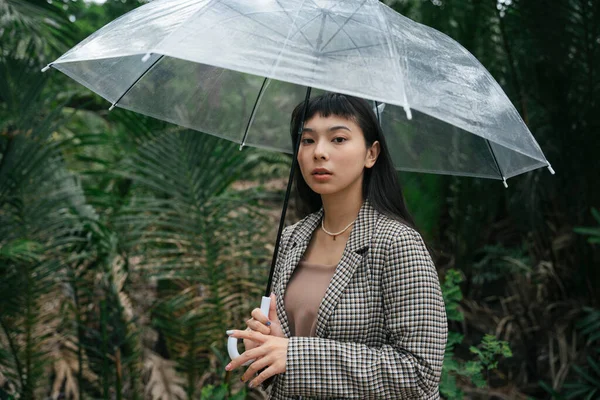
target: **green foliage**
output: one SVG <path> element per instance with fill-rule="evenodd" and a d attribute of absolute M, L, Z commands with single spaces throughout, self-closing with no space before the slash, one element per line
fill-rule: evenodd
<path fill-rule="evenodd" d="M 143 194 L 123 209 L 115 221 L 115 226 L 124 233 L 123 244 L 132 249 L 131 255 L 140 257 L 140 267 L 148 278 L 158 279 L 158 295 L 153 314 L 153 327 L 164 335 L 169 355 L 186 372 L 188 397 L 193 397 L 197 380 L 209 365 L 209 345 L 216 343 L 225 346 L 222 333 L 224 326 L 241 314 L 241 288 L 247 275 L 242 271 L 264 277 L 266 270 L 246 264 L 255 257 L 257 238 L 264 237 L 266 226 L 265 219 L 255 206 L 262 193 L 255 189 L 236 191 L 229 189 L 232 183 L 244 176 L 244 172 L 252 169 L 256 162 L 252 152 L 239 152 L 236 145 L 217 138 L 188 131 L 156 133 L 140 146 L 139 151 L 132 159 L 123 164 L 123 175 L 136 183 L 135 190 Z"/>
<path fill-rule="evenodd" d="M 499 341 L 494 335 L 485 335 L 481 343 L 479 348 L 472 346 L 470 348 L 471 352 L 477 355 L 477 360 L 465 361 L 454 358 L 454 346 L 462 342 L 463 336 L 454 332 L 450 332 L 448 343 L 445 356 L 440 387 L 440 393 L 449 399 L 463 399 L 465 393 L 458 387 L 457 378 L 465 379 L 469 381 L 477 387 L 482 388 L 487 386 L 486 375 L 498 367 L 498 357 L 511 357 L 512 353 L 506 341 Z"/>
<path fill-rule="evenodd" d="M 44 247 L 39 243 L 25 239 L 18 239 L 11 242 L 8 242 L 0 248 L 0 260 L 7 262 L 22 262 L 31 261 L 29 262 L 39 261 L 43 255 Z"/>
<path fill-rule="evenodd" d="M 460 360 L 455 357 L 454 350 L 455 346 L 461 344 L 464 338 L 464 335 L 449 330 L 444 359 L 440 384 L 440 393 L 448 399 L 462 399 L 464 394 L 457 385 L 457 378 L 461 373 L 461 367 Z"/>
<path fill-rule="evenodd" d="M 596 208 L 592 207 L 591 211 L 594 218 L 599 225 L 598 227 L 591 228 L 585 227 L 580 227 L 574 228 L 574 232 L 584 235 L 591 236 L 587 241 L 591 244 L 600 244 L 600 211 Z"/>
<path fill-rule="evenodd" d="M 544 381 L 539 381 L 540 386 L 549 393 L 556 399 L 594 399 L 600 396 L 600 364 L 598 361 L 600 353 L 597 349 L 597 344 L 600 337 L 600 310 L 592 307 L 584 306 L 582 310 L 584 314 L 575 324 L 577 330 L 586 340 L 586 344 L 587 348 L 591 349 L 591 355 L 587 355 L 585 359 L 585 363 L 581 365 L 573 364 L 571 367 L 571 380 L 565 383 L 560 391 L 554 389 Z M 595 244 L 600 243 L 600 228 L 592 228 L 578 227 L 573 230 L 577 233 L 590 236 L 588 240 L 589 244 Z M 591 212 L 595 220 L 600 224 L 600 213 L 596 208 L 592 208 Z"/>
<path fill-rule="evenodd" d="M 68 50 L 68 44 L 75 41 L 77 30 L 76 26 L 70 22 L 61 2 L 50 2 L 46 0 L 0 0 L 0 41 L 5 46 L 0 46 L 0 59 L 10 50 L 20 59 L 28 59 L 33 58 L 40 63 L 46 62 L 49 55 L 57 55 L 61 52 Z M 14 35 L 14 31 L 20 34 Z"/>
<path fill-rule="evenodd" d="M 586 362 L 583 366 L 575 365 L 571 366 L 572 375 L 575 379 L 564 384 L 561 391 L 557 391 L 546 382 L 542 380 L 538 382 L 540 386 L 558 400 L 579 398 L 586 399 L 592 399 L 597 398 L 600 393 L 600 365 L 598 361 L 600 353 L 597 349 L 597 343 L 600 338 L 600 310 L 592 307 L 584 306 L 582 310 L 584 314 L 575 324 L 576 331 L 585 338 L 586 349 L 591 349 L 592 355 L 586 355 Z M 597 243 L 600 238 L 600 230 L 593 228 L 575 228 L 575 232 L 593 236 L 587 241 L 591 244 Z M 597 209 L 592 208 L 592 213 L 595 219 L 600 223 L 600 214 Z"/>
<path fill-rule="evenodd" d="M 590 307 L 584 307 L 583 310 L 585 314 L 583 318 L 582 318 L 577 322 L 576 327 L 581 333 L 585 337 L 587 337 L 587 345 L 594 345 L 600 338 L 600 310 Z"/>
<path fill-rule="evenodd" d="M 156 330 L 167 342 L 167 351 L 187 378 L 186 390 L 191 399 L 201 377 L 205 377 L 214 358 L 207 349 L 214 344 L 225 350 L 222 329 L 248 313 L 245 296 L 258 297 L 266 279 L 263 267 L 268 251 L 264 244 L 264 216 L 256 212 L 256 203 L 269 196 L 261 189 L 231 190 L 229 186 L 262 160 L 255 151 L 240 152 L 232 144 L 194 132 L 163 132 L 164 124 L 124 112 L 112 114 L 110 122 L 88 117 L 71 119 L 73 108 L 62 106 L 71 100 L 62 93 L 42 95 L 53 82 L 39 72 L 39 66 L 5 53 L 0 66 L 0 255 L 0 364 L 2 394 L 33 398 L 47 391 L 50 378 L 53 397 L 140 398 L 143 388 L 143 366 L 151 362 L 143 346 L 156 346 L 156 340 L 147 339 Z M 158 296 L 152 294 L 140 302 L 134 290 L 151 293 L 152 282 L 158 282 Z M 155 361 L 169 371 L 173 381 L 162 384 L 176 386 L 176 367 Z M 75 166 L 80 174 L 76 179 L 66 167 Z M 232 273 L 246 268 L 247 274 Z"/>
<path fill-rule="evenodd" d="M 594 357 L 590 356 L 586 357 L 586 364 L 582 366 L 574 365 L 571 367 L 573 379 L 563 385 L 562 390 L 558 391 L 549 386 L 545 381 L 539 381 L 540 386 L 550 394 L 557 400 L 572 399 L 581 399 L 590 400 L 597 399 L 600 392 L 600 364 L 597 359 L 600 354 L 597 350 L 594 353 Z"/>
<path fill-rule="evenodd" d="M 421 174 L 401 171 L 398 175 L 402 186 L 403 194 L 406 200 L 407 206 L 411 213 L 417 226 L 427 242 L 431 242 L 438 234 L 438 230 L 437 221 L 439 221 L 443 209 L 444 201 L 443 193 L 444 191 L 444 177 L 433 174 Z"/>
<path fill-rule="evenodd" d="M 246 389 L 242 388 L 240 391 L 233 395 L 228 395 L 228 391 L 229 389 L 227 384 L 222 384 L 218 386 L 214 386 L 209 384 L 203 387 L 201 393 L 200 400 L 241 400 L 246 398 Z"/>
<path fill-rule="evenodd" d="M 585 306 L 584 311 L 585 315 L 576 324 L 577 331 L 586 338 L 586 343 L 591 350 L 591 355 L 586 356 L 586 362 L 581 366 L 575 364 L 571 366 L 571 372 L 572 379 L 564 384 L 560 392 L 556 391 L 543 381 L 539 382 L 540 386 L 549 393 L 558 399 L 596 399 L 600 394 L 600 364 L 598 361 L 600 355 L 596 343 L 600 337 L 600 310 Z"/>
<path fill-rule="evenodd" d="M 498 367 L 498 362 L 497 357 L 512 357 L 512 353 L 507 342 L 498 340 L 494 335 L 485 334 L 483 339 L 479 348 L 472 346 L 470 347 L 470 351 L 478 356 L 478 363 L 484 368 L 488 370 L 494 369 Z"/>
<path fill-rule="evenodd" d="M 446 273 L 445 279 L 442 285 L 442 291 L 448 320 L 455 321 L 460 321 L 464 320 L 464 316 L 458 308 L 463 297 L 459 284 L 463 281 L 460 271 L 453 269 L 449 269 Z"/>
<path fill-rule="evenodd" d="M 512 353 L 507 342 L 498 340 L 494 335 L 485 335 L 479 347 L 471 346 L 470 351 L 477 356 L 477 360 L 465 361 L 455 358 L 454 348 L 462 343 L 465 336 L 457 332 L 449 331 L 445 354 L 440 387 L 440 393 L 448 399 L 463 399 L 465 393 L 459 388 L 457 378 L 465 379 L 481 389 L 487 385 L 484 375 L 484 370 L 488 373 L 498 367 L 498 357 L 511 357 Z M 463 281 L 459 271 L 449 269 L 446 274 L 442 287 L 447 313 L 449 320 L 462 321 L 464 317 L 458 308 L 462 296 L 459 285 Z"/>
<path fill-rule="evenodd" d="M 488 245 L 483 246 L 480 250 L 475 252 L 476 257 L 478 257 L 478 261 L 473 264 L 473 283 L 480 284 L 484 284 L 494 282 L 500 279 L 506 279 L 517 274 L 523 275 L 532 271 L 531 262 L 525 243 L 520 247 L 506 247 L 500 244 Z"/>
<path fill-rule="evenodd" d="M 587 365 L 583 367 L 573 365 L 572 367 L 576 374 L 578 381 L 576 382 L 565 383 L 563 387 L 565 393 L 564 395 L 566 399 L 582 399 L 589 400 L 597 398 L 600 393 L 600 364 L 590 356 L 586 357 Z M 596 357 L 600 356 L 600 352 L 596 352 Z"/>
<path fill-rule="evenodd" d="M 61 311 L 68 298 L 61 285 L 66 275 L 72 254 L 71 250 L 84 242 L 85 221 L 97 217 L 85 202 L 82 188 L 76 178 L 66 167 L 61 155 L 62 150 L 69 145 L 68 141 L 55 140 L 51 135 L 57 127 L 68 122 L 68 115 L 63 115 L 63 105 L 57 101 L 58 94 L 44 94 L 47 80 L 33 72 L 38 67 L 19 56 L 16 51 L 3 53 L 0 65 L 0 158 L 0 345 L 8 350 L 0 354 L 0 369 L 8 383 L 21 398 L 35 398 L 44 390 L 44 377 L 58 354 L 54 351 L 69 345 L 73 334 L 72 326 L 61 318 Z M 27 51 L 34 49 L 30 44 Z"/>

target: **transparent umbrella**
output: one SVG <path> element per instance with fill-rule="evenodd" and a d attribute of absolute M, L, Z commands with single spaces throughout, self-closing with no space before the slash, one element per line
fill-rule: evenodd
<path fill-rule="evenodd" d="M 138 8 L 107 24 L 43 69 L 54 67 L 106 99 L 115 107 L 121 107 L 239 143 L 241 148 L 246 145 L 296 154 L 289 133 L 289 118 L 295 105 L 316 92 L 329 91 L 361 97 L 372 101 L 379 117 L 396 169 L 401 170 L 497 179 L 502 181 L 519 174 L 545 166 L 554 172 L 531 133 L 499 85 L 475 57 L 454 40 L 436 30 L 408 19 L 376 0 L 156 0 Z M 267 315 L 271 282 L 296 161 L 294 156 L 268 282 L 261 307 Z M 230 356 L 238 355 L 235 339 L 230 337 Z"/>

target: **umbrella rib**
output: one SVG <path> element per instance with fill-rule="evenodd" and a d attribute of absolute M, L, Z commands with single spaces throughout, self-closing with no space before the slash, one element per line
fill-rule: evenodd
<path fill-rule="evenodd" d="M 267 76 L 272 76 L 274 71 L 278 68 L 281 58 L 281 56 L 287 45 L 292 35 L 291 34 L 291 29 L 288 33 L 284 43 L 280 50 L 276 60 Z M 299 7 L 295 17 L 293 21 L 292 22 L 293 26 L 297 26 L 296 25 L 295 21 L 297 20 L 301 10 L 305 4 L 306 0 L 303 0 Z"/>
<path fill-rule="evenodd" d="M 283 5 L 281 4 L 279 0 L 276 0 L 277 4 L 281 7 L 282 10 L 291 21 L 294 26 L 295 26 L 306 41 L 308 46 L 309 44 L 314 51 L 314 47 L 310 41 L 305 35 L 303 31 L 302 32 L 301 27 L 296 26 L 296 22 L 295 21 L 289 14 L 285 9 Z M 313 18 L 308 23 L 312 22 Z"/>
<path fill-rule="evenodd" d="M 366 61 L 361 51 L 360 50 L 359 46 L 357 46 L 354 40 L 351 35 L 349 35 L 345 28 L 344 29 L 345 23 L 340 26 L 338 24 L 339 28 L 338 30 L 334 35 L 334 36 L 341 31 L 343 31 L 349 39 L 354 45 L 356 50 L 357 50 L 360 55 L 360 59 L 362 63 L 363 67 L 367 67 Z M 333 35 L 324 47 L 323 45 L 323 50 L 329 42 L 333 39 Z M 337 26 L 338 22 L 333 19 L 332 20 Z M 369 74 L 368 78 L 370 82 L 371 80 L 371 76 Z M 347 22 L 351 17 L 346 21 Z M 362 8 L 362 5 L 364 2 L 361 5 Z"/>
<path fill-rule="evenodd" d="M 254 32 L 250 32 L 232 28 L 231 29 L 232 32 L 238 32 L 243 34 L 255 36 L 257 39 L 273 41 L 275 40 L 267 36 L 263 36 Z M 302 51 L 306 48 L 303 47 L 299 47 L 303 44 L 299 43 L 297 44 L 293 43 L 288 47 Z M 313 45 L 309 42 L 306 43 L 311 47 L 312 51 L 314 49 Z"/>
<path fill-rule="evenodd" d="M 362 7 L 366 2 L 368 0 L 364 0 L 352 14 L 346 19 L 342 25 L 338 25 L 338 29 L 329 39 L 323 46 L 320 50 L 324 49 L 337 35 L 340 31 L 342 31 L 344 27 L 353 17 Z M 337 22 L 332 18 L 332 19 L 336 24 L 337 26 Z"/>
<path fill-rule="evenodd" d="M 316 50 L 312 43 L 310 41 L 304 34 L 302 30 L 305 27 L 319 17 L 319 14 L 317 14 L 309 20 L 305 22 L 302 26 L 298 27 L 294 20 L 293 22 L 292 20 L 293 25 L 298 29 L 290 36 L 290 39 L 295 36 L 296 32 L 300 32 L 300 33 L 305 39 L 307 43 L 311 48 L 311 50 Z M 297 47 L 299 46 L 295 46 L 293 47 Z"/>
<path fill-rule="evenodd" d="M 152 54 L 154 49 L 158 48 L 158 47 L 174 34 L 174 32 L 178 30 L 192 19 L 202 12 L 206 12 L 211 5 L 219 0 L 208 0 L 205 4 L 195 11 L 183 21 L 179 25 L 179 26 L 159 41 L 157 45 L 155 45 L 153 49 L 149 51 L 146 55 Z"/>
<path fill-rule="evenodd" d="M 506 179 L 504 175 L 496 157 L 493 149 L 488 139 L 485 139 L 486 142 L 493 158 L 496 166 L 501 177 L 503 181 L 505 187 L 509 187 L 508 186 L 506 182 Z"/>
<path fill-rule="evenodd" d="M 248 18 L 259 25 L 264 27 L 280 36 L 281 38 L 285 37 L 283 34 L 262 23 L 257 20 L 252 18 L 247 15 L 242 13 L 229 5 L 223 2 L 222 4 L 234 11 L 238 13 L 241 16 Z"/>
<path fill-rule="evenodd" d="M 391 59 L 392 63 L 396 65 L 396 72 L 400 79 L 400 83 L 402 86 L 404 101 L 403 107 L 405 111 L 408 120 L 412 120 L 412 115 L 408 99 L 407 86 L 406 82 L 405 77 L 402 73 L 401 67 L 398 63 L 397 59 L 399 58 L 396 49 L 395 44 L 391 42 L 392 34 L 390 28 L 384 15 L 381 14 L 381 9 L 377 8 L 377 13 L 380 23 L 387 33 L 385 37 L 391 55 Z"/>
<path fill-rule="evenodd" d="M 297 32 L 301 32 L 304 38 L 304 34 L 302 33 L 302 29 L 318 18 L 319 14 L 316 14 L 314 17 L 309 20 L 303 25 L 299 27 L 298 27 L 295 22 L 294 25 L 295 26 L 297 27 Z M 307 38 L 307 42 L 311 47 L 312 50 L 316 50 L 312 43 Z M 290 38 L 294 37 L 295 36 L 295 32 L 294 34 L 292 34 Z"/>
<path fill-rule="evenodd" d="M 269 80 L 269 78 L 265 78 L 262 84 L 258 94 L 245 130 L 243 138 L 239 148 L 240 151 L 245 145 L 245 144 L 249 129 L 255 117 L 257 108 L 259 104 L 264 93 L 264 91 L 266 87 Z"/>
<path fill-rule="evenodd" d="M 111 111 L 124 96 L 128 94 L 131 89 L 147 74 L 150 69 L 154 67 L 159 61 L 163 59 L 164 55 L 162 55 L 155 61 L 145 70 L 140 75 L 128 88 L 111 106 L 108 111 Z"/>
<path fill-rule="evenodd" d="M 336 53 L 347 51 L 356 50 L 372 47 L 381 46 L 387 44 L 382 42 L 382 43 L 371 44 L 362 46 L 356 46 L 352 48 L 338 49 L 325 52 L 323 52 L 323 55 L 330 55 Z"/>
<path fill-rule="evenodd" d="M 300 33 L 305 40 L 309 46 L 311 46 L 312 50 L 316 50 L 312 44 L 309 39 L 305 36 L 301 29 L 302 28 L 314 20 L 314 18 L 309 21 L 302 27 L 298 27 L 295 20 L 291 18 L 287 12 L 279 2 L 279 1 L 276 2 L 282 7 L 282 11 L 290 18 L 293 26 L 297 28 L 296 32 L 300 32 Z M 239 14 L 239 15 L 244 16 L 256 23 L 279 35 L 281 38 L 286 37 L 286 40 L 290 39 L 281 33 L 258 21 L 249 17 L 248 14 L 244 14 L 226 4 L 223 4 L 228 7 Z"/>
<path fill-rule="evenodd" d="M 353 22 L 357 24 L 362 25 L 363 27 L 373 31 L 383 36 L 385 36 L 386 33 L 379 29 L 378 29 L 375 27 L 364 22 L 358 19 L 354 19 Z"/>

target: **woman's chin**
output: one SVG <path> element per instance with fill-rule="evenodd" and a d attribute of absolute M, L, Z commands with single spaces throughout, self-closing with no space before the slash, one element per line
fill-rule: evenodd
<path fill-rule="evenodd" d="M 309 185 L 310 188 L 316 193 L 320 195 L 329 195 L 337 193 L 339 191 L 338 188 L 331 186 L 323 184 L 318 184 L 316 185 Z"/>

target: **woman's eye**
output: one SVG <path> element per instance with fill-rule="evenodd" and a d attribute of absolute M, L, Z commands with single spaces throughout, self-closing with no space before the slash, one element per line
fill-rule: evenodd
<path fill-rule="evenodd" d="M 301 143 L 306 144 L 311 143 L 312 141 L 312 139 L 305 138 L 301 140 Z"/>
<path fill-rule="evenodd" d="M 336 141 L 336 143 L 342 143 L 342 142 L 347 140 L 346 138 L 342 137 L 337 137 L 332 140 Z"/>

